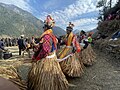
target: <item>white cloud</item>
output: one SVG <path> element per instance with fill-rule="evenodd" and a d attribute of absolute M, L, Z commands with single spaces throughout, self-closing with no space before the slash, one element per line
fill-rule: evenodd
<path fill-rule="evenodd" d="M 32 13 L 33 9 L 29 4 L 28 5 L 29 0 L 0 0 L 1 3 L 10 4 L 12 4 L 18 6 L 18 7 L 23 9 L 24 10 L 28 11 Z"/>
<path fill-rule="evenodd" d="M 65 28 L 69 21 L 73 22 L 75 25 L 75 29 L 79 29 L 90 30 L 95 28 L 96 26 L 97 28 L 97 22 L 98 22 L 96 18 L 98 17 L 94 17 L 94 13 L 92 18 L 88 17 L 89 18 L 84 18 L 80 19 L 79 17 L 84 14 L 88 13 L 89 14 L 91 12 L 95 12 L 99 10 L 100 9 L 96 8 L 97 2 L 100 0 L 77 0 L 75 3 L 68 6 L 63 10 L 59 10 L 51 12 L 50 15 L 52 15 L 55 20 L 57 25 L 63 28 Z M 50 13 L 44 12 L 40 18 L 44 20 L 46 16 L 47 15 Z M 113 0 L 115 4 L 115 2 L 118 0 Z"/>
<path fill-rule="evenodd" d="M 59 0 L 47 0 L 49 1 L 45 2 L 44 6 L 43 6 L 45 9 L 53 7 L 56 7 L 56 3 L 59 3 Z"/>
<path fill-rule="evenodd" d="M 54 11 L 51 13 L 50 14 L 52 15 L 56 22 L 56 24 L 63 28 L 65 28 L 69 21 L 73 22 L 75 25 L 75 29 L 80 28 L 81 25 L 85 27 L 82 27 L 81 28 L 88 30 L 87 29 L 84 25 L 88 23 L 89 22 L 92 24 L 96 25 L 97 21 L 95 18 L 89 18 L 85 19 L 87 18 L 79 19 L 79 18 L 82 14 L 89 13 L 89 12 L 98 11 L 98 9 L 96 9 L 96 3 L 93 3 L 97 1 L 98 0 L 77 0 L 75 3 L 70 5 L 63 10 L 60 10 Z M 42 14 L 41 19 L 42 19 L 44 20 L 46 15 L 49 13 L 44 12 L 46 13 Z"/>
<path fill-rule="evenodd" d="M 98 20 L 94 18 L 90 18 L 88 19 L 84 19 L 76 20 L 72 23 L 74 23 L 76 27 L 82 26 L 86 24 L 96 23 L 97 21 Z"/>

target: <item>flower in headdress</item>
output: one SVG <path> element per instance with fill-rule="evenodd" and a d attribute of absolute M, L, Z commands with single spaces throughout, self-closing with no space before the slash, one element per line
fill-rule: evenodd
<path fill-rule="evenodd" d="M 73 28 L 74 27 L 74 23 L 73 25 L 70 21 L 69 23 L 69 27 Z"/>
<path fill-rule="evenodd" d="M 54 26 L 55 22 L 53 18 L 49 15 L 48 15 L 44 23 L 49 26 L 52 27 Z"/>

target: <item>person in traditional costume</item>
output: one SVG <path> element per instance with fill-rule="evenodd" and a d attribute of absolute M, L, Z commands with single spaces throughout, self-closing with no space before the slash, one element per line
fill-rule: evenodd
<path fill-rule="evenodd" d="M 82 75 L 83 71 L 83 66 L 82 62 L 79 62 L 79 57 L 77 57 L 78 55 L 76 54 L 80 52 L 80 47 L 76 37 L 77 36 L 72 33 L 73 27 L 74 25 L 70 22 L 68 27 L 66 28 L 67 34 L 64 41 L 65 41 L 65 46 L 60 52 L 58 55 L 59 60 L 61 61 L 60 64 L 61 67 L 64 74 L 70 77 L 80 77 Z"/>
<path fill-rule="evenodd" d="M 88 66 L 93 65 L 93 64 L 95 61 L 95 53 L 92 48 L 91 45 L 92 41 L 92 37 L 90 36 L 93 34 L 89 33 L 88 36 L 85 36 L 87 34 L 83 33 L 83 31 L 80 32 L 80 37 L 84 36 L 84 38 L 81 39 L 81 43 L 82 42 L 81 44 L 80 42 L 82 50 L 80 54 L 82 61 L 84 64 L 84 65 Z"/>
<path fill-rule="evenodd" d="M 56 35 L 53 35 L 52 27 L 54 26 L 54 22 L 51 16 L 49 15 L 48 15 L 46 20 L 45 22 L 44 29 L 44 33 L 41 35 L 39 44 L 38 49 L 39 50 L 35 52 L 34 57 L 33 56 L 34 61 L 36 61 L 33 65 L 28 75 L 28 90 L 67 90 L 68 88 L 68 82 L 65 77 L 65 76 L 62 71 L 58 61 L 57 62 L 56 52 L 57 46 L 56 48 L 57 44 L 57 40 L 55 36 Z"/>

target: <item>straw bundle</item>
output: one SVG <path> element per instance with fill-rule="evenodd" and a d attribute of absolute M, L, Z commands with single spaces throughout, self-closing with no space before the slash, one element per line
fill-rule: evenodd
<path fill-rule="evenodd" d="M 32 68 L 29 73 L 28 76 L 28 90 L 67 90 L 68 88 L 68 81 L 66 79 L 64 74 L 63 74 L 59 64 L 56 60 L 56 57 L 52 58 L 46 58 L 36 62 L 37 63 L 33 63 Z"/>
<path fill-rule="evenodd" d="M 79 61 L 82 68 L 84 69 L 85 67 L 83 63 L 82 58 L 81 52 L 79 53 L 75 53 L 76 56 Z"/>
<path fill-rule="evenodd" d="M 19 78 L 19 76 L 16 72 L 15 68 L 11 66 L 9 67 L 4 67 L 0 66 L 0 76 L 7 79 L 14 78 Z"/>
<path fill-rule="evenodd" d="M 95 61 L 96 56 L 95 58 L 96 55 L 91 46 L 92 45 L 88 45 L 88 47 L 81 52 L 81 54 L 82 60 L 85 65 L 93 65 L 93 64 Z"/>
<path fill-rule="evenodd" d="M 0 66 L 0 76 L 11 81 L 18 86 L 21 90 L 25 90 L 26 86 L 23 84 L 22 83 L 21 79 L 17 72 L 17 71 L 13 66 L 7 67 Z"/>
<path fill-rule="evenodd" d="M 61 62 L 60 61 L 60 65 L 62 69 L 63 73 L 71 77 L 80 77 L 83 72 L 82 63 L 80 63 L 76 55 L 77 54 L 73 54 L 73 56 L 71 56 L 67 59 Z"/>

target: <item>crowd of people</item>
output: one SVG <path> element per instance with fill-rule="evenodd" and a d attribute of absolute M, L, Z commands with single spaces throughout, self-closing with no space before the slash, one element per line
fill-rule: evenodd
<path fill-rule="evenodd" d="M 35 37 L 30 38 L 26 37 L 23 36 L 25 35 L 21 35 L 20 38 L 1 38 L 0 41 L 0 59 L 5 59 L 3 57 L 3 55 L 4 57 L 3 52 L 7 52 L 10 51 L 5 48 L 6 47 L 18 46 L 19 51 L 19 55 L 22 55 L 25 56 L 23 55 L 25 52 L 28 52 L 28 56 L 31 57 L 30 52 L 29 48 L 30 50 L 32 46 L 32 41 L 33 39 L 37 41 L 37 40 L 33 38 Z M 23 53 L 22 52 L 23 50 Z"/>
<path fill-rule="evenodd" d="M 17 44 L 17 42 L 18 38 L 1 38 L 0 40 L 3 41 L 5 47 L 14 46 L 18 45 Z"/>

